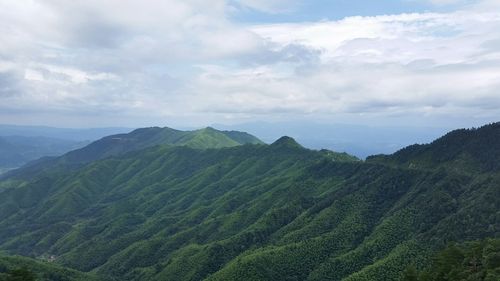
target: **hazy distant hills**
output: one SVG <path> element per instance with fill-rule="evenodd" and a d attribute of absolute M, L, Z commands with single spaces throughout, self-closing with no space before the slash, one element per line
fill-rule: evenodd
<path fill-rule="evenodd" d="M 26 163 L 44 156 L 56 156 L 64 153 L 84 146 L 90 142 L 58 139 L 43 137 L 10 136 L 0 136 L 0 171 L 15 168 L 21 166 Z"/>
<path fill-rule="evenodd" d="M 109 128 L 85 128 L 81 129 L 71 128 L 60 128 L 41 126 L 26 126 L 10 125 L 0 124 L 0 136 L 14 136 L 37 137 L 77 141 L 90 141 L 99 139 L 103 137 L 115 134 L 128 132 L 134 129 L 128 128 L 113 127 Z"/>
<path fill-rule="evenodd" d="M 300 143 L 304 146 L 313 149 L 327 149 L 337 151 L 343 151 L 363 159 L 371 155 L 384 153 L 389 154 L 393 153 L 404 147 L 417 143 L 428 143 L 450 130 L 448 128 L 430 127 L 400 126 L 399 127 L 359 125 L 353 124 L 329 123 L 298 121 L 285 121 L 281 122 L 259 122 L 230 125 L 224 125 L 220 124 L 214 125 L 215 128 L 229 130 L 242 130 L 257 136 L 262 140 L 266 142 L 271 142 L 284 135 L 292 136 Z"/>
<path fill-rule="evenodd" d="M 186 146 L 199 149 L 214 148 L 231 147 L 244 144 L 263 144 L 259 139 L 247 133 L 235 131 L 219 131 L 209 127 L 204 129 L 189 131 L 182 131 L 169 128 L 151 127 L 149 128 L 136 129 L 129 133 L 108 136 L 94 142 L 82 148 L 71 151 L 59 157 L 42 159 L 13 172 L 12 170 L 11 174 L 20 176 L 33 175 L 50 168 L 54 168 L 58 166 L 69 168 L 70 167 L 74 168 L 90 162 L 108 157 L 120 155 L 129 152 L 139 150 L 158 145 Z"/>
<path fill-rule="evenodd" d="M 350 155 L 326 150 L 316 151 L 306 149 L 290 137 L 283 137 L 268 145 L 245 133 L 220 131 L 210 128 L 193 131 L 182 131 L 166 128 L 144 128 L 125 134 L 107 137 L 57 158 L 57 165 L 48 164 L 36 173 L 21 169 L 18 174 L 0 182 L 0 249 L 9 254 L 22 254 L 39 260 L 28 260 L 34 267 L 42 258 L 53 257 L 53 263 L 78 271 L 74 280 L 91 273 L 104 280 L 385 280 L 399 280 L 409 264 L 421 270 L 428 266 L 435 251 L 451 243 L 500 237 L 500 167 L 497 162 L 500 150 L 499 123 L 476 129 L 454 131 L 427 145 L 411 146 L 389 156 L 374 156 L 363 162 Z M 22 177 L 23 172 L 31 173 L 29 177 Z M 497 272 L 493 263 L 492 274 Z"/>
<path fill-rule="evenodd" d="M 422 127 L 403 126 L 397 127 L 371 126 L 366 125 L 325 123 L 298 121 L 289 121 L 285 122 L 259 122 L 230 125 L 217 124 L 213 125 L 216 129 L 232 131 L 245 131 L 257 137 L 266 143 L 270 143 L 284 135 L 288 135 L 293 137 L 304 146 L 313 149 L 328 149 L 336 151 L 343 151 L 361 158 L 380 153 L 390 154 L 406 146 L 418 143 L 428 143 L 447 132 L 450 128 Z M 80 129 L 58 128 L 38 126 L 26 126 L 0 125 L 0 136 L 38 136 L 79 141 L 96 140 L 106 136 L 130 132 L 135 128 L 106 128 Z"/>
<path fill-rule="evenodd" d="M 29 162 L 42 157 L 53 156 L 58 156 L 75 149 L 80 148 L 88 144 L 92 141 L 108 135 L 129 131 L 131 129 L 121 128 L 74 129 L 57 128 L 38 126 L 27 126 L 5 125 L 0 124 L 0 174 L 8 170 L 19 167 Z"/>

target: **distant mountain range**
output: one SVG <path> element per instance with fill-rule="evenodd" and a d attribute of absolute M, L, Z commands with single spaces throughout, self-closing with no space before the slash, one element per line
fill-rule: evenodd
<path fill-rule="evenodd" d="M 85 128 L 81 129 L 73 128 L 59 128 L 43 126 L 24 126 L 0 124 L 0 136 L 14 136 L 37 137 L 77 141 L 89 141 L 96 140 L 109 135 L 129 132 L 134 129 L 128 128 L 113 127 L 107 128 Z"/>
<path fill-rule="evenodd" d="M 282 137 L 270 144 L 265 144 L 255 137 L 246 133 L 209 128 L 192 131 L 181 131 L 168 128 L 146 128 L 104 138 L 58 157 L 42 160 L 6 174 L 0 182 L 0 259 L 0 278 L 13 274 L 11 269 L 24 265 L 42 280 L 180 280 L 366 280 L 395 281 L 430 267 L 436 252 L 452 242 L 463 242 L 500 237 L 499 205 L 500 201 L 500 122 L 479 128 L 453 131 L 428 144 L 410 146 L 390 155 L 375 155 L 363 161 L 351 155 L 327 150 L 306 149 L 291 137 Z M 500 280 L 500 265 L 493 260 L 500 251 L 492 246 L 484 246 L 484 260 L 489 280 Z M 466 267 L 459 272 L 475 274 Z M 448 269 L 440 266 L 436 272 L 444 272 Z"/>
<path fill-rule="evenodd" d="M 444 127 L 389 126 L 377 125 L 365 125 L 298 121 L 294 121 L 270 122 L 261 122 L 245 123 L 232 125 L 214 124 L 213 126 L 218 129 L 229 130 L 242 130 L 257 136 L 262 140 L 268 143 L 284 135 L 288 135 L 293 137 L 305 147 L 313 149 L 327 149 L 337 151 L 346 152 L 350 154 L 363 159 L 371 155 L 384 153 L 389 154 L 393 153 L 404 147 L 417 143 L 429 143 L 451 129 Z"/>
<path fill-rule="evenodd" d="M 111 134 L 130 131 L 130 129 L 122 128 L 73 129 L 69 129 L 37 126 L 27 126 L 5 125 L 0 124 L 0 174 L 12 169 L 17 168 L 27 163 L 38 159 L 42 157 L 53 156 L 58 156 L 70 151 L 84 146 L 95 140 Z"/>
<path fill-rule="evenodd" d="M 82 147 L 90 143 L 87 141 L 75 141 L 42 137 L 10 136 L 0 136 L 0 172 L 19 167 L 29 162 L 45 156 L 57 156 L 69 151 Z"/>
<path fill-rule="evenodd" d="M 235 131 L 245 131 L 257 137 L 266 143 L 270 143 L 284 135 L 291 136 L 304 146 L 311 149 L 326 149 L 348 153 L 363 159 L 371 155 L 383 153 L 390 154 L 404 147 L 417 143 L 428 143 L 449 131 L 449 127 L 385 126 L 332 123 L 310 122 L 292 120 L 280 122 L 259 122 L 235 124 L 234 125 L 214 124 L 214 128 L 222 130 Z M 106 128 L 74 129 L 37 126 L 26 126 L 0 125 L 0 136 L 38 136 L 68 140 L 81 141 L 92 141 L 111 135 L 130 132 L 136 128 Z"/>
<path fill-rule="evenodd" d="M 201 149 L 231 147 L 246 144 L 264 144 L 259 139 L 247 133 L 235 131 L 218 131 L 209 127 L 203 129 L 191 131 L 182 131 L 169 128 L 151 127 L 147 128 L 137 129 L 129 133 L 108 136 L 94 142 L 82 148 L 71 151 L 59 157 L 47 157 L 31 163 L 20 169 L 11 172 L 11 175 L 32 176 L 50 168 L 52 169 L 58 166 L 66 168 L 72 167 L 77 168 L 84 164 L 97 160 L 159 145 L 184 146 Z"/>

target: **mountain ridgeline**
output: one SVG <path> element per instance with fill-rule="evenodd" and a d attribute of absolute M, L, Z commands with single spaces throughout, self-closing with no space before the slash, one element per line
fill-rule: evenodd
<path fill-rule="evenodd" d="M 377 155 L 362 161 L 349 155 L 325 150 L 315 151 L 304 148 L 292 138 L 283 137 L 268 146 L 249 134 L 208 129 L 186 132 L 165 128 L 148 128 L 104 138 L 83 148 L 49 160 L 41 161 L 9 173 L 0 183 L 0 249 L 5 257 L 0 259 L 0 274 L 2 260 L 10 262 L 3 272 L 13 269 L 12 261 L 19 260 L 42 280 L 51 270 L 69 280 L 138 280 L 358 280 L 400 280 L 408 277 L 409 265 L 417 272 L 431 269 L 434 253 L 449 244 L 500 237 L 500 167 L 498 163 L 500 148 L 500 123 L 476 129 L 454 131 L 429 144 L 411 146 L 391 155 Z M 500 269 L 495 263 L 487 272 L 492 279 Z"/>
<path fill-rule="evenodd" d="M 262 141 L 253 136 L 243 132 L 233 131 L 219 131 L 209 127 L 200 130 L 190 131 L 182 131 L 169 128 L 152 127 L 148 128 L 137 129 L 129 133 L 107 136 L 84 147 L 67 153 L 61 157 L 43 158 L 37 161 L 32 162 L 20 169 L 12 172 L 11 176 L 18 176 L 23 177 L 36 175 L 43 171 L 58 167 L 64 170 L 70 168 L 78 168 L 85 164 L 104 158 L 120 155 L 125 153 L 159 145 L 184 146 L 200 149 L 230 147 L 246 144 L 262 144 Z"/>
<path fill-rule="evenodd" d="M 204 129 L 193 131 L 183 131 L 167 128 L 152 127 L 135 130 L 127 134 L 121 134 L 109 136 L 95 142 L 81 149 L 70 152 L 63 156 L 64 161 L 74 163 L 86 163 L 108 157 L 123 154 L 127 152 L 138 150 L 158 145 L 185 146 L 200 149 L 231 147 L 246 144 L 263 144 L 260 140 L 253 136 L 242 132 L 232 131 L 219 131 L 209 127 Z"/>

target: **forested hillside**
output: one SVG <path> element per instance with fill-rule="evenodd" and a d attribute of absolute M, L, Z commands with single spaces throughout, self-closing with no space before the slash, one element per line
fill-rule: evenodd
<path fill-rule="evenodd" d="M 500 150 L 500 125 L 494 124 L 478 129 L 453 132 L 429 145 L 409 147 L 391 156 L 375 156 L 364 162 L 348 155 L 324 150 L 314 151 L 303 148 L 291 138 L 284 137 L 269 145 L 254 141 L 244 141 L 229 134 L 222 134 L 237 143 L 219 137 L 221 132 L 212 130 L 188 140 L 157 145 L 136 145 L 134 149 L 128 149 L 127 140 L 120 139 L 118 145 L 105 145 L 116 137 L 95 143 L 57 159 L 58 166 L 50 166 L 29 177 L 13 176 L 0 183 L 0 249 L 10 253 L 40 258 L 53 255 L 55 263 L 83 272 L 93 272 L 104 278 L 117 278 L 121 280 L 386 280 L 400 280 L 409 264 L 419 269 L 430 267 L 433 253 L 452 242 L 462 242 L 500 236 L 500 170 L 495 161 Z M 83 151 L 96 152 L 92 159 L 82 157 L 78 168 L 64 166 L 67 161 Z M 151 135 L 139 143 L 154 143 Z"/>
<path fill-rule="evenodd" d="M 131 151 L 135 151 L 158 145 L 185 146 L 200 149 L 230 147 L 245 144 L 263 144 L 258 138 L 243 132 L 233 131 L 219 131 L 209 127 L 204 129 L 189 131 L 182 131 L 169 128 L 152 127 L 148 128 L 137 129 L 129 133 L 107 136 L 80 149 L 74 150 L 67 153 L 60 157 L 46 158 L 41 159 L 12 172 L 7 177 L 14 178 L 12 177 L 30 178 L 39 174 L 44 171 L 53 171 L 59 169 L 66 171 L 72 169 L 79 168 L 83 165 L 104 158 L 121 155 Z"/>
<path fill-rule="evenodd" d="M 487 239 L 480 241 L 475 241 L 457 245 L 453 243 L 448 246 L 437 254 L 431 260 L 431 266 L 424 270 L 418 271 L 412 264 L 407 268 L 403 274 L 403 281 L 443 281 L 450 280 L 485 281 L 495 281 L 500 280 L 500 239 Z"/>
<path fill-rule="evenodd" d="M 19 256 L 2 256 L 0 253 L 0 281 L 110 281 L 113 279 L 105 278 L 101 278 L 89 273 L 84 273 L 74 270 L 62 267 L 56 264 L 46 261 L 37 260 Z"/>

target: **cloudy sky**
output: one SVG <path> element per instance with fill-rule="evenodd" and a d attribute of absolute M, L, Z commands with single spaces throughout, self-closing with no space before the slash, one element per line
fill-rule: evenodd
<path fill-rule="evenodd" d="M 206 126 L 214 123 L 231 124 L 259 121 L 308 120 L 322 122 L 368 124 L 463 127 L 500 120 L 500 0 L 179 0 L 0 0 L 0 123 L 73 127 L 166 125 L 173 126 Z"/>

